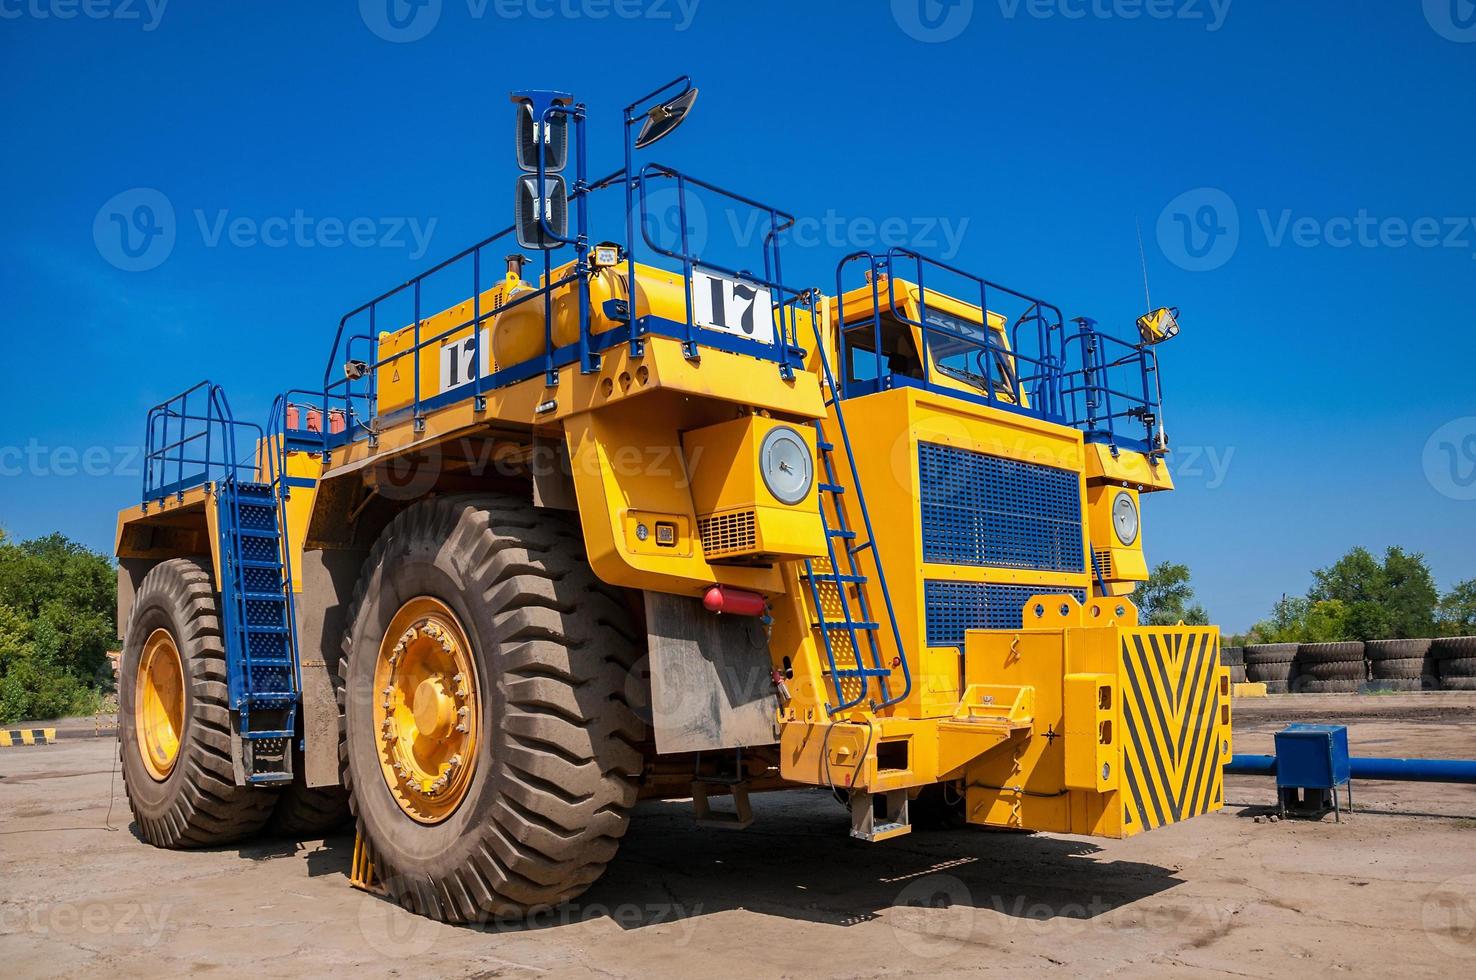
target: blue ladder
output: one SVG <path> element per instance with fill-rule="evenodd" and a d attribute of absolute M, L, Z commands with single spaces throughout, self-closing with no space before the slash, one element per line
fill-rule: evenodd
<path fill-rule="evenodd" d="M 278 489 L 270 484 L 242 482 L 231 476 L 218 484 L 222 569 L 222 602 L 225 618 L 230 703 L 238 715 L 244 769 L 249 784 L 290 783 L 296 706 L 300 695 L 290 577 L 283 561 Z"/>
<path fill-rule="evenodd" d="M 852 497 L 860 514 L 864 541 L 846 519 L 847 490 L 838 477 L 833 455 L 836 445 L 828 438 L 823 420 L 814 423 L 822 472 L 820 514 L 827 548 L 828 566 L 820 570 L 813 559 L 805 559 L 805 574 L 817 620 L 811 625 L 821 638 L 837 700 L 825 707 L 831 716 L 866 701 L 871 679 L 876 680 L 882 698 L 869 701 L 873 710 L 896 704 L 911 695 L 912 679 L 861 484 L 836 385 L 827 360 L 818 316 L 812 316 L 825 388 L 825 407 L 833 410 L 835 424 L 850 467 Z M 879 634 L 884 625 L 890 629 L 897 653 L 894 664 L 902 672 L 903 690 L 894 697 L 889 690 L 894 667 L 885 664 Z M 885 621 L 877 620 L 867 593 L 870 582 L 862 561 L 863 555 L 870 558 L 881 595 Z M 827 618 L 825 601 L 832 588 L 839 618 Z M 846 644 L 849 662 L 837 661 L 837 638 L 844 636 Z M 855 682 L 856 693 L 849 697 L 844 690 L 847 681 Z M 862 663 L 863 639 L 872 666 Z M 852 611 L 852 588 L 856 613 Z"/>

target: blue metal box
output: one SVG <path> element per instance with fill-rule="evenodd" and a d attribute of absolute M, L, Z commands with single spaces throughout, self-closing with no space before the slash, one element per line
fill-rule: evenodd
<path fill-rule="evenodd" d="M 1276 775 L 1278 787 L 1291 787 L 1317 789 L 1331 789 L 1347 784 L 1351 774 L 1347 729 L 1343 726 L 1296 723 L 1275 734 L 1276 758 Z"/>

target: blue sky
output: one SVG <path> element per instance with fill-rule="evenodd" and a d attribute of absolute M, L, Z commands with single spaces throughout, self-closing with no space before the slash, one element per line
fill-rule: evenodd
<path fill-rule="evenodd" d="M 263 418 L 274 392 L 320 379 L 336 319 L 349 308 L 508 223 L 513 175 L 507 91 L 540 85 L 568 89 L 590 105 L 593 171 L 618 166 L 620 105 L 684 71 L 703 89 L 696 113 L 653 157 L 811 218 L 810 233 L 787 246 L 788 279 L 833 287 L 836 258 L 887 233 L 1121 330 L 1144 308 L 1135 222 L 1142 222 L 1154 300 L 1182 307 L 1185 334 L 1163 350 L 1169 428 L 1181 490 L 1148 500 L 1144 524 L 1150 559 L 1189 562 L 1202 599 L 1226 628 L 1243 628 L 1352 545 L 1402 545 L 1426 553 L 1442 586 L 1476 575 L 1475 198 L 1471 176 L 1476 84 L 1476 7 L 1468 0 L 1270 3 L 1241 0 L 903 0 L 862 3 L 681 0 L 398 0 L 305 4 L 275 0 L 0 0 L 0 50 L 10 94 L 0 106 L 4 234 L 0 236 L 0 302 L 10 353 L 0 400 L 0 526 L 21 537 L 57 530 L 109 551 L 116 510 L 137 500 L 141 476 L 135 452 L 147 407 L 205 376 L 227 387 L 239 417 Z"/>

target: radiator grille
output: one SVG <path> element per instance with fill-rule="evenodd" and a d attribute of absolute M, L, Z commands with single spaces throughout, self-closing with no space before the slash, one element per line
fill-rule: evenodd
<path fill-rule="evenodd" d="M 928 443 L 919 445 L 923 555 L 925 562 L 1057 572 L 1084 572 L 1085 568 L 1079 473 Z"/>
<path fill-rule="evenodd" d="M 699 533 L 704 554 L 709 559 L 730 555 L 751 553 L 757 549 L 755 512 L 751 510 L 724 513 L 698 519 Z"/>
<path fill-rule="evenodd" d="M 1018 629 L 1022 627 L 1022 608 L 1031 596 L 1039 594 L 1068 594 L 1085 603 L 1085 590 L 1055 586 L 1011 585 L 930 580 L 924 582 L 927 644 L 931 647 L 964 647 L 964 631 L 971 629 Z"/>

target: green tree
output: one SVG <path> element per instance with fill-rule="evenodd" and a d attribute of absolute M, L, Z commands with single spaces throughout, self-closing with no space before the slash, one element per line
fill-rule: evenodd
<path fill-rule="evenodd" d="M 16 543 L 0 532 L 0 723 L 89 710 L 97 699 L 97 683 L 105 673 L 106 654 L 116 634 L 115 574 L 110 559 L 57 535 Z"/>
<path fill-rule="evenodd" d="M 1442 635 L 1451 636 L 1476 635 L 1476 579 L 1469 579 L 1456 585 L 1440 599 L 1437 609 L 1438 632 Z"/>
<path fill-rule="evenodd" d="M 1192 625 L 1208 625 L 1209 619 L 1204 607 L 1194 602 L 1194 591 L 1190 581 L 1191 575 L 1188 566 L 1181 563 L 1164 562 L 1152 568 L 1148 580 L 1138 586 L 1133 598 L 1139 609 L 1141 622 L 1151 625 L 1173 625 L 1182 622 Z"/>
<path fill-rule="evenodd" d="M 1357 546 L 1331 566 L 1314 572 L 1314 583 L 1307 597 L 1315 603 L 1333 600 L 1342 603 L 1343 629 L 1349 639 L 1374 639 L 1428 636 L 1433 631 L 1438 592 L 1424 556 L 1395 547 L 1388 548 L 1381 563 L 1366 549 Z"/>

